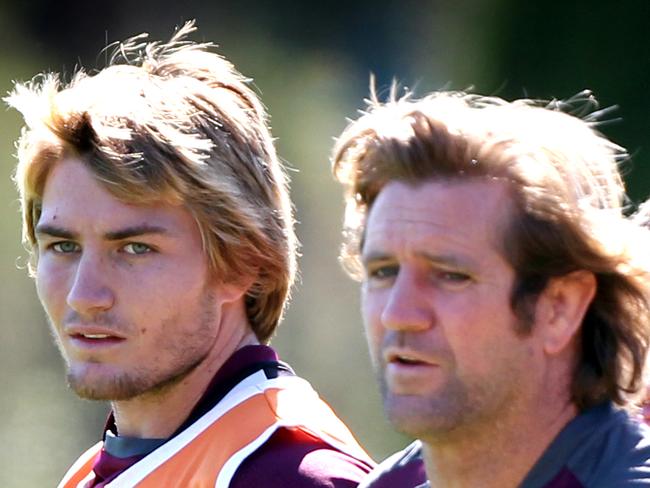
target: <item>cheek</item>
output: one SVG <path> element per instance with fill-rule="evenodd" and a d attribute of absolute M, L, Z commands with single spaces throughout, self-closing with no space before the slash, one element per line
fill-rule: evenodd
<path fill-rule="evenodd" d="M 127 269 L 115 277 L 120 280 L 121 288 L 130 290 L 132 295 L 148 295 L 148 300 L 158 302 L 162 306 L 174 308 L 174 303 L 182 302 L 190 297 L 198 295 L 204 288 L 207 282 L 208 276 L 207 264 L 201 259 L 184 259 L 176 258 L 167 260 L 160 259 L 150 265 L 132 269 Z"/>
<path fill-rule="evenodd" d="M 366 337 L 370 347 L 371 353 L 375 353 L 380 348 L 384 333 L 384 329 L 381 322 L 381 315 L 383 308 L 383 302 L 376 292 L 369 293 L 363 289 L 361 296 L 361 311 Z"/>
<path fill-rule="evenodd" d="M 50 316 L 55 315 L 57 310 L 62 306 L 64 306 L 67 295 L 67 280 L 65 272 L 59 268 L 53 265 L 46 260 L 43 260 L 37 264 L 36 275 L 36 288 L 38 296 L 46 311 Z"/>
<path fill-rule="evenodd" d="M 468 368 L 480 372 L 486 372 L 492 367 L 494 362 L 507 357 L 512 353 L 512 349 L 520 346 L 515 330 L 515 320 L 506 305 L 496 306 L 492 303 L 483 306 L 466 307 L 466 313 L 462 319 L 455 321 L 454 326 L 446 329 L 447 338 L 459 361 Z"/>
<path fill-rule="evenodd" d="M 479 288 L 472 289 L 461 293 L 450 293 L 446 295 L 441 299 L 436 301 L 435 308 L 441 316 L 446 316 L 470 327 L 474 324 L 485 323 L 492 323 L 496 321 L 503 321 L 511 315 L 508 299 L 500 290 L 490 288 L 486 286 Z"/>
<path fill-rule="evenodd" d="M 189 280 L 183 279 L 176 281 L 173 276 L 165 276 L 153 281 L 141 282 L 137 286 L 130 285 L 121 287 L 117 313 L 128 316 L 131 321 L 136 323 L 153 325 L 158 324 L 157 330 L 164 334 L 176 334 L 183 330 L 197 328 L 203 319 L 205 304 L 205 285 L 197 280 Z"/>

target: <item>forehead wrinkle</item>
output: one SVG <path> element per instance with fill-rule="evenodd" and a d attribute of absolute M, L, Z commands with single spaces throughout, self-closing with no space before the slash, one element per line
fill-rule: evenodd
<path fill-rule="evenodd" d="M 472 243 L 476 240 L 470 233 L 457 227 L 453 228 L 448 225 L 425 219 L 411 218 L 401 218 L 397 216 L 382 218 L 381 223 L 368 226 L 365 241 L 366 246 L 375 242 L 383 243 L 384 247 L 387 243 L 392 247 L 402 249 L 410 256 L 424 257 L 430 260 L 450 260 L 451 254 L 447 252 L 440 254 L 448 258 L 437 257 L 438 253 L 428 250 L 437 247 L 441 244 L 450 244 L 454 247 L 466 248 L 468 242 Z"/>
<path fill-rule="evenodd" d="M 490 187 L 501 186 L 502 191 L 495 192 L 486 207 L 480 199 L 473 199 L 466 205 L 461 205 L 463 211 L 472 213 L 473 228 L 459 224 L 458 218 L 451 217 L 440 204 L 435 206 L 444 210 L 439 213 L 431 212 L 432 208 L 420 199 L 405 197 L 390 205 L 379 197 L 370 210 L 364 231 L 360 249 L 362 257 L 370 252 L 379 251 L 379 254 L 392 254 L 387 246 L 407 256 L 419 256 L 431 261 L 448 262 L 455 261 L 471 266 L 473 252 L 480 254 L 481 249 L 489 248 L 501 257 L 505 259 L 505 251 L 503 242 L 510 227 L 514 209 L 510 188 L 501 182 L 474 180 L 463 182 L 455 182 L 446 187 L 476 185 L 478 191 L 486 182 Z M 398 186 L 411 186 L 396 181 Z M 499 216 L 496 220 L 490 216 L 495 214 Z M 414 191 L 418 192 L 418 187 L 411 187 Z M 507 211 L 500 212 L 500 208 Z M 381 212 L 379 218 L 377 210 Z"/>
<path fill-rule="evenodd" d="M 362 263 L 366 264 L 373 261 L 389 261 L 397 259 L 410 259 L 424 261 L 430 265 L 437 266 L 460 268 L 474 268 L 478 266 L 478 262 L 472 256 L 473 251 L 466 246 L 462 240 L 452 239 L 438 240 L 433 244 L 430 238 L 425 237 L 421 239 L 413 240 L 399 232 L 399 242 L 394 242 L 387 245 L 385 240 L 379 243 L 377 248 L 370 247 L 362 253 Z"/>

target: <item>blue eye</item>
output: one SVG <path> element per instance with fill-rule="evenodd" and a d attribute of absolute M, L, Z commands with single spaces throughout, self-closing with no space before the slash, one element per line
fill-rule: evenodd
<path fill-rule="evenodd" d="M 141 243 L 130 243 L 125 245 L 123 249 L 128 254 L 139 255 L 146 254 L 152 251 L 151 247 L 145 244 Z"/>
<path fill-rule="evenodd" d="M 78 244 L 72 241 L 62 241 L 51 244 L 51 249 L 58 253 L 67 254 L 77 252 L 79 248 Z"/>

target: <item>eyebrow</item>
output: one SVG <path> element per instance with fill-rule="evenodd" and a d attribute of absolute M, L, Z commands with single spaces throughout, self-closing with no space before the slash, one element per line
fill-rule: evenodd
<path fill-rule="evenodd" d="M 48 224 L 38 224 L 35 229 L 35 234 L 38 236 L 44 235 L 61 238 L 68 239 L 74 239 L 76 236 L 76 234 L 64 228 Z"/>
<path fill-rule="evenodd" d="M 114 241 L 150 234 L 167 234 L 168 230 L 163 227 L 144 224 L 130 227 L 116 231 L 108 232 L 103 236 L 108 240 Z"/>
<path fill-rule="evenodd" d="M 116 241 L 134 237 L 152 234 L 167 234 L 168 230 L 163 227 L 143 224 L 105 233 L 103 238 L 110 241 Z M 49 224 L 38 224 L 35 230 L 35 234 L 39 236 L 43 235 L 73 240 L 78 238 L 78 234 L 62 227 Z"/>
<path fill-rule="evenodd" d="M 433 264 L 445 266 L 451 266 L 457 268 L 467 268 L 474 265 L 474 261 L 468 258 L 462 259 L 452 255 L 435 255 L 425 252 L 416 252 L 415 257 L 422 258 Z M 364 266 L 371 262 L 384 262 L 394 260 L 395 256 L 382 252 L 369 251 L 371 252 L 361 256 L 361 261 Z"/>
<path fill-rule="evenodd" d="M 361 259 L 361 263 L 365 266 L 370 262 L 382 262 L 387 261 L 393 259 L 391 255 L 381 252 L 370 252 L 366 253 L 361 253 L 360 257 Z"/>

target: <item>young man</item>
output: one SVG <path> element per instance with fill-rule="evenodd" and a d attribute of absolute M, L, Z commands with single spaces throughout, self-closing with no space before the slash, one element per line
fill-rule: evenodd
<path fill-rule="evenodd" d="M 345 130 L 333 152 L 334 173 L 346 189 L 346 239 L 342 257 L 350 272 L 362 280 L 362 312 L 369 346 L 381 387 L 386 415 L 397 430 L 420 440 L 386 461 L 361 485 L 367 487 L 454 487 L 597 488 L 650 486 L 650 431 L 628 410 L 641 386 L 650 334 L 650 237 L 640 221 L 624 216 L 625 193 L 617 165 L 625 152 L 594 131 L 593 125 L 559 110 L 572 105 L 558 103 L 545 107 L 529 101 L 512 102 L 461 93 L 435 93 L 421 100 L 403 99 L 371 104 L 370 110 Z"/>
<path fill-rule="evenodd" d="M 69 385 L 83 398 L 111 401 L 112 411 L 100 442 L 81 457 L 62 480 L 60 487 L 354 487 L 372 463 L 343 424 L 303 379 L 298 378 L 266 344 L 278 326 L 294 275 L 296 242 L 285 176 L 276 156 L 262 104 L 229 62 L 211 51 L 211 44 L 194 44 L 185 38 L 195 28 L 188 22 L 167 44 L 147 43 L 137 37 L 120 45 L 110 66 L 92 76 L 79 71 L 65 87 L 51 74 L 29 85 L 17 85 L 7 102 L 24 114 L 26 125 L 20 140 L 16 178 L 22 202 L 25 241 L 32 247 L 37 290 L 66 363 Z"/>

